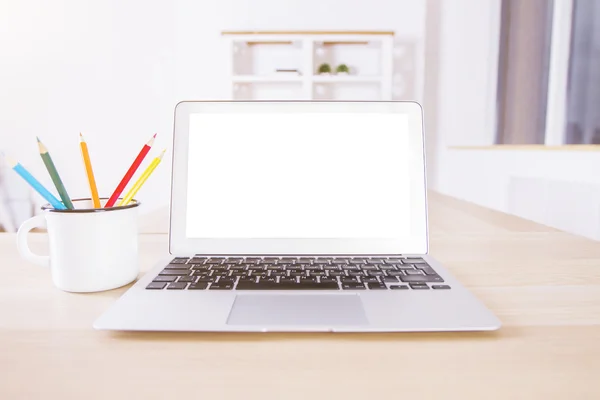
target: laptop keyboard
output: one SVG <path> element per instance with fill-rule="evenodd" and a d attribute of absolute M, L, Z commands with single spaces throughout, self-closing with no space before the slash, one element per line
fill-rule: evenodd
<path fill-rule="evenodd" d="M 146 288 L 150 290 L 340 290 L 446 290 L 451 286 L 443 284 L 444 280 L 421 258 L 391 257 L 202 257 L 178 258 L 172 260 L 153 280 Z"/>

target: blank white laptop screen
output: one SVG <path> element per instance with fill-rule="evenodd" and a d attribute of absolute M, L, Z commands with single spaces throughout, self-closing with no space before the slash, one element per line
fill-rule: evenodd
<path fill-rule="evenodd" d="M 408 116 L 400 113 L 191 113 L 189 118 L 186 230 L 187 238 L 253 238 L 257 239 L 316 238 L 400 238 L 409 236 L 411 227 Z"/>

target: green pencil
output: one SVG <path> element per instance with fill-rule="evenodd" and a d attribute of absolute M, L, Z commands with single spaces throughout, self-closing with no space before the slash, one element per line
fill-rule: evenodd
<path fill-rule="evenodd" d="M 49 154 L 47 149 L 41 142 L 39 138 L 37 139 L 40 155 L 58 192 L 65 206 L 69 209 L 74 209 L 73 205 L 64 185 Z"/>

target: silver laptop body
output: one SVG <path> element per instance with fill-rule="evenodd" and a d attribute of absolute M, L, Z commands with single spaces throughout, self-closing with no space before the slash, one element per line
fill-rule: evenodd
<path fill-rule="evenodd" d="M 95 329 L 143 331 L 238 331 L 243 332 L 302 331 L 321 332 L 479 331 L 499 329 L 501 322 L 439 263 L 428 255 L 428 242 L 422 107 L 413 102 L 202 102 L 179 102 L 175 111 L 169 252 L 94 323 Z"/>

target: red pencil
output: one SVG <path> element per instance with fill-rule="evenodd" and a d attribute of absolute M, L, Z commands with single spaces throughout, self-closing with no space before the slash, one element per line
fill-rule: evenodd
<path fill-rule="evenodd" d="M 145 144 L 140 152 L 111 196 L 108 201 L 103 208 L 108 208 L 114 206 L 114 205 L 130 180 L 141 163 L 151 148 L 152 145 L 157 134 L 154 134 L 152 138 Z"/>

